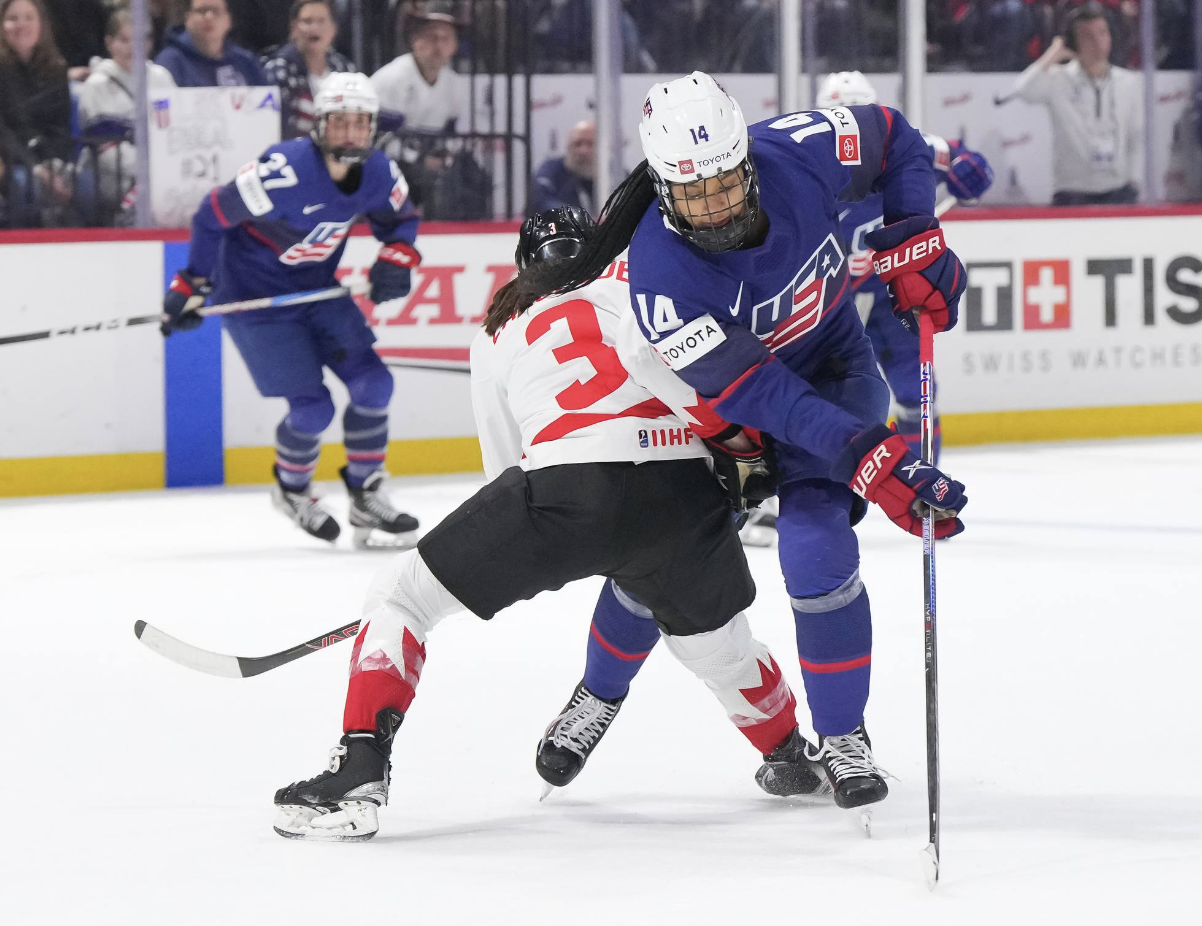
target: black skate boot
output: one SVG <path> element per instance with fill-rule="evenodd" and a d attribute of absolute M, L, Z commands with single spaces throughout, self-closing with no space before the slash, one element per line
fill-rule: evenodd
<path fill-rule="evenodd" d="M 377 811 L 379 806 L 387 803 L 391 752 L 394 736 L 403 719 L 403 714 L 390 708 L 377 713 L 377 729 L 373 731 L 353 731 L 343 735 L 338 746 L 330 750 L 329 768 L 315 777 L 277 790 L 274 800 L 278 810 L 274 828 L 277 833 L 287 838 L 333 841 L 362 841 L 373 837 L 378 829 Z"/>
<path fill-rule="evenodd" d="M 417 519 L 393 508 L 383 489 L 384 471 L 378 470 L 370 475 L 360 488 L 352 487 L 347 480 L 347 468 L 343 467 L 339 472 L 350 495 L 349 523 L 355 528 L 354 537 L 355 546 L 361 549 L 377 548 L 392 549 L 409 549 L 417 543 L 414 534 L 419 525 Z M 392 536 L 386 541 L 374 539 L 372 535 L 374 529 Z"/>
<path fill-rule="evenodd" d="M 795 728 L 787 739 L 774 749 L 772 753 L 764 756 L 764 763 L 755 774 L 756 784 L 766 793 L 776 796 L 789 796 L 802 795 L 825 796 L 833 792 L 822 765 L 807 759 L 806 750 L 812 750 L 813 746 Z"/>
<path fill-rule="evenodd" d="M 838 736 L 820 736 L 818 750 L 807 750 L 806 759 L 821 764 L 834 791 L 835 802 L 841 809 L 852 809 L 881 801 L 888 795 L 888 789 L 885 779 L 888 773 L 876 766 L 871 749 L 871 744 L 864 725 L 860 726 L 850 734 Z"/>
<path fill-rule="evenodd" d="M 551 793 L 552 787 L 565 787 L 579 774 L 588 758 L 615 718 L 624 699 L 602 699 L 593 694 L 581 681 L 560 715 L 551 722 L 539 744 L 536 756 L 536 770 L 546 784 L 541 800 Z"/>
<path fill-rule="evenodd" d="M 273 465 L 273 473 L 276 478 L 276 484 L 272 489 L 272 504 L 311 536 L 333 543 L 340 534 L 339 524 L 332 516 L 318 505 L 318 500 L 306 492 L 296 492 L 284 485 L 280 479 L 279 468 Z"/>

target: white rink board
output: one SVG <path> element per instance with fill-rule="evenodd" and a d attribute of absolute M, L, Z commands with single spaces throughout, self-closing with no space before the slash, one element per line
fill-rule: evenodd
<path fill-rule="evenodd" d="M 1202 402 L 1202 220 L 1202 216 L 947 222 L 946 241 L 969 268 L 968 290 L 961 301 L 959 325 L 935 339 L 941 412 L 959 413 Z M 1145 303 L 1145 263 L 1150 260 L 1147 296 Z M 1107 298 L 1107 276 L 1111 279 L 1111 297 Z"/>
<path fill-rule="evenodd" d="M 0 346 L 0 458 L 123 453 L 162 450 L 164 439 L 163 345 L 157 325 L 149 324 L 115 331 L 95 331 Z M 163 244 L 154 241 L 0 245 L 0 337 L 152 314 L 160 310 L 163 286 Z"/>

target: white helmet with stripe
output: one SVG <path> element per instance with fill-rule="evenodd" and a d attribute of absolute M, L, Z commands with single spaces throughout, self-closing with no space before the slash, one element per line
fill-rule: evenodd
<path fill-rule="evenodd" d="M 711 254 L 740 247 L 758 213 L 758 185 L 750 156 L 747 125 L 738 103 L 708 74 L 697 71 L 685 77 L 653 85 L 645 100 L 639 133 L 643 151 L 666 218 L 680 234 Z M 741 196 L 734 192 L 737 185 L 731 182 L 723 209 L 699 211 L 688 204 L 690 200 L 698 203 L 705 180 L 726 175 L 736 171 L 743 191 Z M 690 185 L 689 194 L 679 188 L 673 195 L 672 185 Z M 724 185 L 708 185 L 713 189 L 722 189 Z"/>
<path fill-rule="evenodd" d="M 311 134 L 313 140 L 324 153 L 344 163 L 359 163 L 370 154 L 375 138 L 380 108 L 379 99 L 367 76 L 361 73 L 343 73 L 335 72 L 328 75 L 323 81 L 314 101 L 314 116 L 315 124 Z M 333 113 L 366 113 L 371 119 L 370 134 L 366 145 L 361 147 L 340 146 L 332 147 L 327 143 L 327 119 Z"/>
<path fill-rule="evenodd" d="M 823 80 L 818 91 L 815 106 L 820 109 L 873 104 L 878 101 L 876 91 L 860 71 L 842 71 L 828 74 Z"/>

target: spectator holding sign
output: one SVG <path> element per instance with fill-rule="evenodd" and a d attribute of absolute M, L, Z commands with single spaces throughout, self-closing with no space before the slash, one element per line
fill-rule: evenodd
<path fill-rule="evenodd" d="M 289 43 L 266 51 L 263 56 L 263 64 L 270 81 L 281 88 L 282 138 L 287 139 L 308 135 L 314 127 L 314 100 L 324 79 L 331 73 L 356 71 L 354 65 L 332 47 L 337 32 L 331 0 L 294 0 L 290 11 L 291 29 Z"/>
<path fill-rule="evenodd" d="M 1143 113 L 1138 75 L 1110 63 L 1111 33 L 1103 6 L 1092 0 L 1072 10 L 1066 18 L 1062 35 L 1056 37 L 1042 56 L 1022 73 L 1015 88 L 1019 98 L 1049 107 L 1053 136 L 1053 206 L 1135 203 L 1138 199 L 1143 155 Z"/>
<path fill-rule="evenodd" d="M 165 47 L 155 61 L 168 70 L 179 87 L 238 86 L 262 86 L 270 83 L 257 58 L 250 52 L 228 41 L 232 20 L 225 0 L 190 0 L 184 26 L 168 30 Z"/>

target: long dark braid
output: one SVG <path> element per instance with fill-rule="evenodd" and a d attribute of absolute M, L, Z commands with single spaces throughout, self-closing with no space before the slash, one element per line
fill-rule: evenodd
<path fill-rule="evenodd" d="M 503 323 L 527 310 L 536 300 L 552 294 L 577 289 L 597 279 L 620 253 L 628 247 L 636 229 L 647 209 L 658 198 L 644 160 L 618 186 L 607 200 L 600 215 L 600 224 L 576 256 L 569 259 L 530 263 L 515 279 L 497 291 L 487 311 L 484 326 L 488 334 L 494 334 Z"/>

